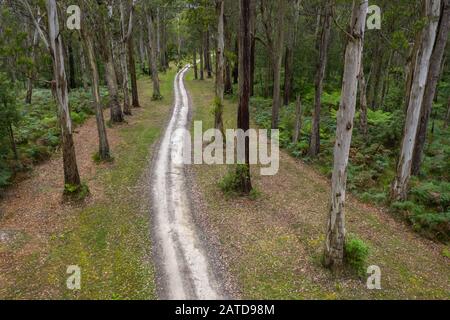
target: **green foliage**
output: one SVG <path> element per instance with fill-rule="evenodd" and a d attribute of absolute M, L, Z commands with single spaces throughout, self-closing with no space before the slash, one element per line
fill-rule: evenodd
<path fill-rule="evenodd" d="M 442 212 L 444 212 L 450 209 L 450 183 L 443 181 L 433 181 L 435 180 L 418 185 L 412 188 L 411 192 L 412 198 L 417 203 L 427 206 L 427 207 L 434 208 Z"/>
<path fill-rule="evenodd" d="M 242 177 L 246 175 L 248 170 L 246 165 L 238 165 L 231 167 L 227 174 L 223 178 L 219 183 L 219 186 L 226 196 L 237 196 L 241 194 L 241 190 L 240 189 L 241 185 Z M 257 196 L 256 191 L 251 197 Z"/>
<path fill-rule="evenodd" d="M 81 201 L 85 199 L 90 193 L 88 186 L 83 183 L 79 186 L 67 184 L 64 187 L 64 195 L 68 200 L 75 201 Z"/>
<path fill-rule="evenodd" d="M 346 264 L 352 268 L 356 272 L 360 275 L 364 274 L 366 270 L 367 259 L 369 255 L 370 249 L 368 245 L 361 239 L 360 239 L 354 235 L 349 234 L 346 240 L 344 250 L 344 255 Z"/>
<path fill-rule="evenodd" d="M 0 72 L 0 147 L 0 187 L 8 185 L 13 174 L 12 168 L 8 165 L 7 161 L 11 156 L 12 151 L 11 147 L 13 142 L 11 138 L 11 131 L 14 131 L 14 127 L 20 119 L 16 103 L 16 93 L 17 91 L 15 86 L 7 77 L 5 73 Z"/>

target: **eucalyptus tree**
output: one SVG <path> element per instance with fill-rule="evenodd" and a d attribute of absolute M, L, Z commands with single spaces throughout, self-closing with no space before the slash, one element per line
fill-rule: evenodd
<path fill-rule="evenodd" d="M 325 0 L 321 2 L 321 8 L 319 8 L 320 22 L 320 30 L 317 35 L 316 46 L 318 54 L 315 81 L 315 89 L 314 108 L 312 120 L 312 128 L 309 151 L 309 156 L 314 157 L 320 153 L 320 133 L 321 99 L 323 91 L 323 85 L 328 57 L 328 49 L 330 42 L 332 20 L 334 1 Z"/>
<path fill-rule="evenodd" d="M 417 131 L 412 162 L 412 174 L 416 175 L 419 173 L 423 155 L 426 140 L 428 124 L 434 99 L 435 99 L 437 87 L 444 63 L 443 59 L 448 37 L 450 26 L 450 0 L 442 0 L 442 5 L 436 39 L 430 61 L 430 68 L 428 73 L 428 77 L 424 94 L 423 104 L 422 102 L 419 124 Z"/>
<path fill-rule="evenodd" d="M 431 57 L 437 34 L 441 7 L 441 0 L 424 0 L 424 15 L 427 19 L 425 26 L 421 31 L 416 46 L 415 55 L 413 59 L 414 67 L 411 77 L 411 86 L 407 93 L 410 96 L 407 98 L 408 106 L 404 128 L 404 132 L 397 169 L 397 173 L 391 187 L 391 201 L 397 201 L 406 200 L 408 191 L 408 186 L 411 174 L 412 161 L 416 137 L 418 129 L 421 109 L 424 99 L 424 95 L 430 64 Z"/>
<path fill-rule="evenodd" d="M 74 144 L 73 139 L 73 128 L 70 113 L 68 90 L 68 85 L 65 67 L 65 52 L 59 20 L 56 0 L 46 0 L 47 24 L 46 33 L 40 20 L 36 16 L 27 0 L 20 0 L 20 3 L 31 18 L 42 40 L 49 51 L 53 64 L 53 74 L 52 89 L 58 108 L 58 115 L 62 141 L 62 146 L 64 173 L 64 182 L 66 186 L 69 185 L 73 188 L 77 189 L 81 187 L 81 181 L 78 169 Z"/>
<path fill-rule="evenodd" d="M 338 270 L 342 267 L 344 260 L 344 247 L 346 234 L 345 227 L 345 214 L 344 209 L 346 194 L 346 188 L 348 164 L 356 104 L 356 100 L 358 85 L 358 76 L 360 72 L 361 66 L 368 2 L 367 0 L 354 0 L 353 3 L 352 15 L 347 35 L 348 40 L 345 52 L 345 61 L 340 105 L 337 117 L 336 139 L 334 149 L 334 160 L 331 187 L 330 203 L 324 253 L 324 265 L 333 269 Z"/>
<path fill-rule="evenodd" d="M 95 55 L 95 48 L 93 40 L 92 30 L 95 30 L 94 26 L 96 17 L 95 12 L 96 8 L 92 6 L 92 2 L 87 1 L 83 3 L 83 10 L 81 30 L 81 35 L 84 47 L 84 52 L 86 55 L 90 70 L 92 91 L 94 99 L 94 105 L 99 142 L 99 149 L 98 154 L 101 160 L 106 160 L 110 159 L 110 149 L 107 136 L 106 128 L 104 120 L 103 111 L 100 94 L 100 88 L 99 83 L 100 83 L 98 67 Z"/>
<path fill-rule="evenodd" d="M 223 119 L 224 97 L 224 86 L 225 64 L 225 60 L 224 53 L 225 49 L 224 34 L 224 16 L 225 4 L 224 0 L 216 0 L 218 20 L 217 35 L 217 62 L 216 85 L 215 118 L 215 128 L 219 130 L 223 136 L 224 130 Z"/>

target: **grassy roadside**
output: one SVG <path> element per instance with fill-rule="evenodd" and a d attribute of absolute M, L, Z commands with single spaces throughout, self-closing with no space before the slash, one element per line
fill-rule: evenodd
<path fill-rule="evenodd" d="M 252 168 L 252 179 L 261 196 L 255 200 L 225 197 L 216 183 L 221 180 L 227 171 L 226 166 L 195 166 L 196 183 L 203 194 L 211 227 L 218 234 L 232 273 L 236 277 L 244 299 L 423 299 L 450 298 L 450 273 L 449 260 L 442 255 L 443 247 L 422 238 L 378 209 L 359 202 L 350 195 L 347 205 L 347 230 L 363 239 L 371 248 L 367 264 L 380 266 L 382 273 L 382 290 L 367 290 L 366 279 L 349 273 L 337 278 L 320 265 L 328 202 L 328 179 L 281 151 L 280 172 L 275 177 L 261 177 L 257 168 Z M 193 121 L 202 120 L 204 130 L 213 127 L 214 82 L 210 79 L 203 82 L 193 80 L 192 71 L 185 77 L 195 108 Z M 224 118 L 225 128 L 235 128 L 237 102 L 226 100 Z"/>
<path fill-rule="evenodd" d="M 51 250 L 48 256 L 30 255 L 17 272 L 16 282 L 7 295 L 11 298 L 100 299 L 155 299 L 154 271 L 151 255 L 148 184 L 143 177 L 148 169 L 153 150 L 150 146 L 156 142 L 162 133 L 173 102 L 173 81 L 176 70 L 173 69 L 161 76 L 161 92 L 164 97 L 163 101 L 151 101 L 152 93 L 151 80 L 139 80 L 141 109 L 135 111 L 131 125 L 119 126 L 121 142 L 114 152 L 115 162 L 98 170 L 96 176 L 91 178 L 90 183 L 94 181 L 104 187 L 104 196 L 99 200 L 89 202 L 82 208 L 71 210 L 64 232 L 52 235 L 50 241 Z M 81 291 L 71 291 L 66 288 L 67 268 L 70 264 L 81 267 Z"/>

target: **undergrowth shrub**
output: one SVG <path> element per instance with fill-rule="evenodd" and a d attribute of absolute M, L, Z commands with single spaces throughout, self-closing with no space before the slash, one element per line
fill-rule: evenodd
<path fill-rule="evenodd" d="M 219 186 L 226 196 L 237 196 L 241 195 L 241 176 L 246 174 L 246 170 L 247 166 L 245 165 L 238 165 L 231 167 L 231 168 L 219 183 Z"/>
<path fill-rule="evenodd" d="M 370 250 L 368 245 L 361 239 L 360 239 L 354 235 L 349 234 L 346 240 L 344 250 L 344 256 L 346 264 L 360 276 L 364 274 L 366 270 L 367 259 L 369 255 Z"/>

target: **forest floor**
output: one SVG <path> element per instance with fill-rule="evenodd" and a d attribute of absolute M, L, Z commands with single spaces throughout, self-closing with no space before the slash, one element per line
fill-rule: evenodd
<path fill-rule="evenodd" d="M 62 201 L 63 180 L 61 153 L 55 154 L 52 159 L 38 166 L 30 173 L 30 177 L 8 189 L 0 201 L 0 256 L 0 299 L 155 299 L 154 269 L 151 254 L 150 223 L 148 214 L 150 193 L 148 179 L 151 158 L 154 144 L 159 138 L 172 108 L 175 70 L 161 76 L 161 89 L 164 101 L 152 101 L 151 80 L 139 80 L 141 109 L 133 109 L 133 117 L 127 117 L 127 123 L 108 128 L 108 137 L 114 159 L 112 164 L 95 164 L 93 157 L 98 147 L 95 118 L 91 118 L 82 126 L 78 128 L 74 136 L 79 168 L 83 181 L 89 186 L 91 194 L 82 205 L 69 204 Z M 66 288 L 67 269 L 71 264 L 81 267 L 82 281 L 82 291 L 71 291 Z M 110 117 L 105 110 L 105 120 Z"/>
<path fill-rule="evenodd" d="M 257 167 L 252 168 L 252 181 L 258 195 L 255 200 L 225 196 L 218 184 L 227 172 L 227 166 L 200 165 L 192 167 L 197 191 L 193 192 L 195 198 L 203 204 L 203 209 L 194 213 L 202 216 L 203 224 L 221 245 L 221 254 L 240 288 L 240 297 L 247 299 L 450 299 L 450 259 L 443 255 L 444 245 L 432 242 L 411 231 L 409 226 L 393 218 L 381 207 L 374 207 L 359 201 L 349 194 L 346 206 L 346 223 L 347 231 L 356 235 L 370 245 L 369 265 L 378 265 L 381 269 L 381 290 L 368 290 L 366 284 L 367 276 L 360 277 L 349 272 L 336 276 L 322 267 L 321 262 L 329 199 L 329 180 L 311 167 L 281 151 L 279 173 L 274 176 L 261 176 Z M 193 80 L 193 71 L 186 76 L 188 89 L 193 100 L 194 110 L 193 121 L 203 121 L 203 129 L 213 128 L 214 80 L 202 81 Z M 235 128 L 236 98 L 226 100 L 224 118 L 225 128 Z"/>

